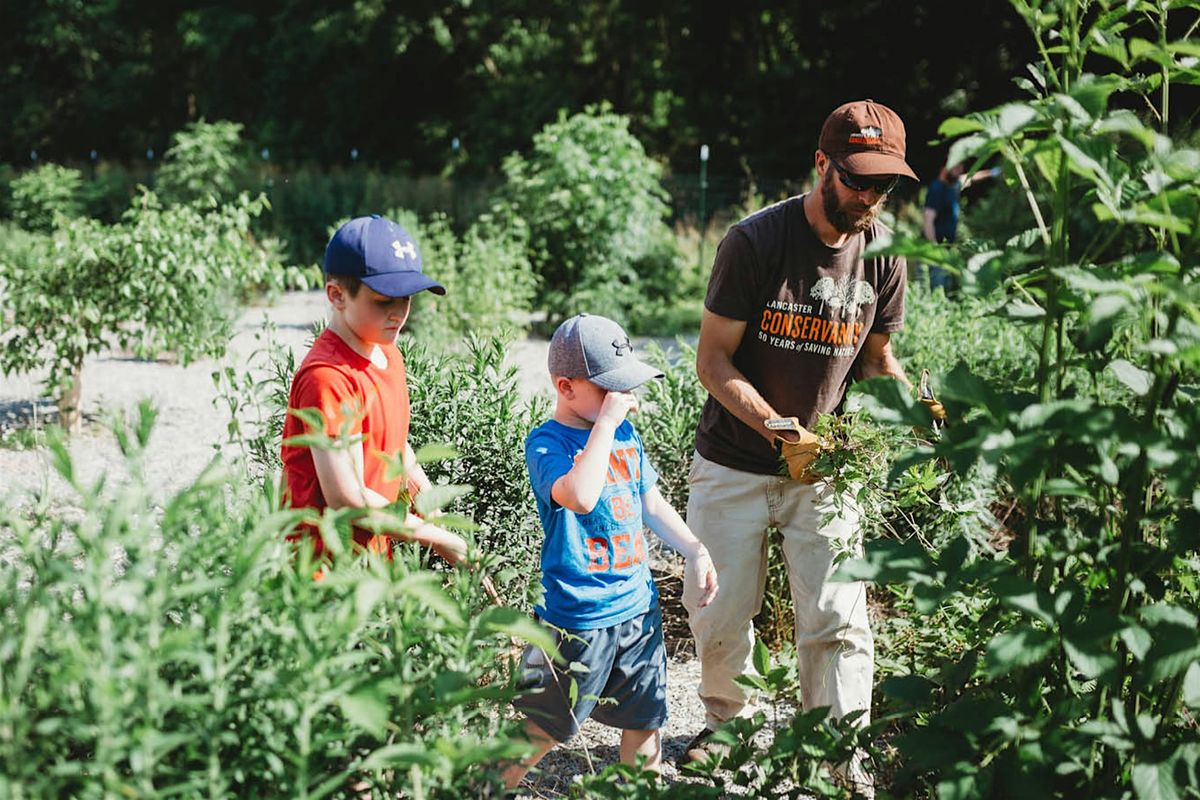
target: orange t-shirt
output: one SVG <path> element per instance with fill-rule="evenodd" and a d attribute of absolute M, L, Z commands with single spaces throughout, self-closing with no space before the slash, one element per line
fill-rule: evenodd
<path fill-rule="evenodd" d="M 396 501 L 405 481 L 401 478 L 385 480 L 388 463 L 384 456 L 403 456 L 410 420 L 409 398 L 403 359 L 395 344 L 380 346 L 388 362 L 386 369 L 381 369 L 352 349 L 332 330 L 326 329 L 318 337 L 293 378 L 288 404 L 289 410 L 314 408 L 321 412 L 325 421 L 324 434 L 330 437 L 363 435 L 364 484 L 390 501 Z M 327 504 L 319 484 L 310 448 L 284 445 L 281 451 L 286 486 L 285 503 L 294 508 L 325 509 Z M 373 536 L 367 531 L 355 528 L 354 537 L 358 544 L 386 554 L 390 553 L 386 538 Z M 283 428 L 283 439 L 307 433 L 304 421 L 289 412 Z M 315 530 L 309 527 L 300 535 L 311 534 L 318 557 L 324 548 Z"/>

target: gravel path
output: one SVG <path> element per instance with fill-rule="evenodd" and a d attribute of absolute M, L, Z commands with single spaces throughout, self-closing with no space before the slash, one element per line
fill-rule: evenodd
<path fill-rule="evenodd" d="M 201 361 L 185 367 L 172 363 L 138 360 L 111 353 L 87 359 L 83 374 L 84 430 L 69 442 L 77 473 L 88 484 L 108 474 L 110 482 L 124 475 L 124 464 L 114 438 L 102 421 L 113 413 L 133 413 L 140 401 L 148 398 L 160 411 L 146 456 L 146 472 L 156 480 L 162 497 L 186 487 L 219 453 L 229 415 L 219 398 L 211 373 L 227 364 L 241 368 L 262 344 L 258 338 L 265 320 L 274 324 L 276 341 L 293 351 L 298 362 L 306 351 L 312 324 L 326 313 L 324 294 L 317 292 L 283 294 L 272 306 L 247 309 L 242 315 L 224 361 Z M 53 404 L 39 396 L 40 374 L 0 378 L 0 502 L 25 503 L 31 493 L 48 493 L 56 504 L 71 505 L 71 490 L 52 469 L 44 448 L 14 446 L 32 419 L 41 420 L 53 415 Z M 699 665 L 693 658 L 688 637 L 677 616 L 668 626 L 668 674 L 670 719 L 664 731 L 665 776 L 675 778 L 673 760 L 703 723 L 703 711 L 695 692 L 699 679 Z M 588 770 L 586 750 L 598 770 L 618 759 L 619 732 L 588 720 L 576 740 L 549 755 L 526 787 L 536 797 L 565 796 L 572 777 Z M 509 349 L 509 361 L 518 367 L 523 395 L 552 392 L 545 371 L 548 342 L 531 338 L 515 342 Z M 672 592 L 664 586 L 664 607 Z"/>

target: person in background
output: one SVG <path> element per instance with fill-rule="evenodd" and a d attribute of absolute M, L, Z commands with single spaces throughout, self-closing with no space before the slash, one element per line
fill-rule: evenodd
<path fill-rule="evenodd" d="M 962 163 L 951 166 L 944 166 L 928 187 L 924 204 L 923 231 L 925 238 L 934 243 L 952 243 L 956 241 L 960 210 L 960 196 L 963 189 L 978 181 L 1000 176 L 999 167 L 979 171 L 964 177 L 965 167 Z M 953 287 L 953 278 L 943 267 L 929 264 L 929 285 L 931 290 L 940 287 L 947 292 Z"/>

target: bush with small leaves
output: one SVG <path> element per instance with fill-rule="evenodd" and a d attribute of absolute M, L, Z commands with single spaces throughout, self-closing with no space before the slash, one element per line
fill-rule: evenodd
<path fill-rule="evenodd" d="M 166 203 L 188 203 L 198 201 L 219 202 L 231 199 L 235 195 L 238 177 L 245 168 L 245 159 L 241 137 L 242 125 L 231 121 L 208 122 L 201 120 L 190 124 L 173 135 L 172 142 L 155 177 L 155 191 Z"/>
<path fill-rule="evenodd" d="M 82 209 L 81 193 L 82 181 L 81 174 L 78 170 L 53 164 L 45 164 L 23 174 L 12 181 L 10 205 L 14 221 L 27 231 L 47 233 L 55 228 L 57 218 L 69 220 L 80 216 Z"/>
<path fill-rule="evenodd" d="M 602 314 L 624 323 L 638 303 L 664 296 L 677 285 L 680 254 L 664 221 L 668 213 L 666 194 L 659 182 L 661 170 L 628 129 L 629 120 L 600 105 L 569 117 L 564 114 L 536 135 L 529 154 L 514 154 L 504 161 L 505 184 L 499 194 L 508 210 L 500 219 L 520 218 L 528 228 L 528 255 L 540 282 L 536 303 L 549 314 L 547 325 L 551 331 L 558 321 L 581 311 Z"/>
<path fill-rule="evenodd" d="M 6 289 L 3 305 L 15 324 L 0 333 L 0 369 L 5 375 L 47 368 L 46 390 L 58 396 L 64 427 L 77 428 L 80 418 L 80 379 L 84 357 L 113 347 L 127 348 L 147 358 L 169 351 L 184 364 L 201 356 L 218 357 L 225 351 L 242 297 L 256 288 L 278 284 L 282 271 L 273 254 L 252 239 L 249 233 L 250 221 L 262 211 L 265 200 L 242 197 L 228 204 L 206 209 L 199 205 L 162 206 L 151 192 L 142 195 L 119 224 L 110 226 L 88 219 L 69 220 L 52 236 L 35 241 L 23 253 L 6 253 L 0 265 L 0 280 Z"/>

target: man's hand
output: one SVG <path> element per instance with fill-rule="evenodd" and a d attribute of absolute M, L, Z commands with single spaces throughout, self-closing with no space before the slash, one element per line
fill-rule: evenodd
<path fill-rule="evenodd" d="M 798 419 L 794 417 L 767 419 L 764 424 L 770 430 L 777 431 L 776 441 L 781 457 L 785 461 L 790 477 L 795 480 L 810 481 L 818 477 L 810 472 L 810 467 L 820 454 L 824 444 L 820 438 L 800 425 Z"/>
<path fill-rule="evenodd" d="M 686 558 L 685 575 L 685 585 L 694 586 L 699 593 L 697 601 L 697 608 L 702 608 L 711 603 L 718 593 L 718 576 L 705 545 L 698 543 L 694 552 Z"/>
<path fill-rule="evenodd" d="M 638 409 L 638 402 L 636 397 L 630 392 L 609 391 L 606 395 L 595 423 L 607 422 L 612 424 L 614 428 L 620 425 L 628 414 L 636 413 Z"/>
<path fill-rule="evenodd" d="M 928 369 L 922 369 L 918 390 L 918 399 L 929 411 L 933 419 L 932 427 L 935 431 L 942 426 L 946 419 L 946 412 L 943 406 L 935 397 L 931 383 Z"/>

